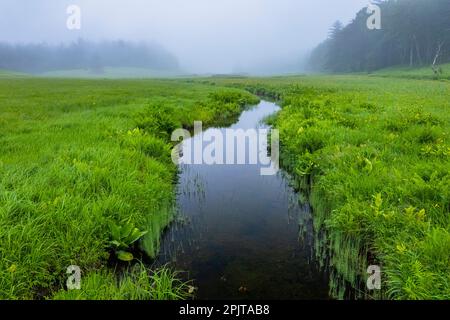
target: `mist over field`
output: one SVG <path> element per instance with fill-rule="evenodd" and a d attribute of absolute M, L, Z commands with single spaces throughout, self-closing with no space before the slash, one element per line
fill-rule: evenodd
<path fill-rule="evenodd" d="M 59 45 L 63 43 L 68 45 L 81 39 L 93 42 L 122 40 L 136 44 L 143 43 L 168 52 L 178 60 L 177 68 L 187 73 L 249 73 L 256 74 L 302 72 L 304 65 L 304 60 L 315 46 L 327 37 L 330 26 L 337 20 L 347 23 L 352 19 L 357 11 L 367 5 L 367 0 L 354 0 L 340 1 L 338 5 L 332 0 L 307 1 L 303 0 L 220 0 L 216 1 L 204 0 L 170 0 L 166 1 L 146 0 L 98 0 L 94 1 L 82 0 L 61 1 L 45 0 L 3 0 L 0 4 L 0 42 L 12 44 L 38 44 Z M 69 5 L 78 5 L 81 9 L 81 30 L 67 30 L 66 23 L 68 16 L 66 10 Z"/>

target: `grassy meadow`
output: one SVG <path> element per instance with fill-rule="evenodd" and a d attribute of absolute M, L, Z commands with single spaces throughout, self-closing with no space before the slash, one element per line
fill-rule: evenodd
<path fill-rule="evenodd" d="M 441 80 L 450 80 L 450 64 L 444 64 L 437 67 L 438 70 L 440 70 L 440 74 L 434 74 L 431 67 L 428 66 L 419 68 L 415 67 L 394 67 L 382 69 L 374 72 L 372 75 L 386 77 L 408 78 L 411 79 L 425 79 L 432 80 L 436 79 Z"/>
<path fill-rule="evenodd" d="M 129 261 L 156 255 L 161 232 L 173 218 L 174 183 L 176 176 L 176 168 L 171 159 L 170 135 L 175 128 L 192 126 L 194 120 L 203 120 L 207 125 L 238 116 L 244 106 L 258 101 L 255 97 L 241 90 L 220 88 L 185 82 L 147 80 L 77 80 L 6 76 L 0 78 L 0 299 L 71 298 L 85 299 L 156 297 L 165 299 L 184 295 L 178 292 L 180 287 L 170 272 L 140 269 L 132 271 L 120 270 L 122 280 L 116 281 L 112 271 L 119 264 L 125 270 Z M 83 273 L 84 288 L 74 296 L 74 292 L 65 292 L 66 270 L 69 265 L 78 265 Z M 159 291 L 150 283 L 143 284 L 145 271 L 162 284 Z M 144 289 L 152 287 L 152 293 Z"/>
<path fill-rule="evenodd" d="M 392 76 L 386 77 L 349 75 L 335 76 L 211 80 L 216 84 L 245 88 L 249 91 L 282 100 L 283 108 L 271 123 L 280 130 L 282 166 L 293 176 L 293 183 L 300 192 L 302 200 L 312 204 L 316 238 L 317 255 L 324 266 L 329 267 L 332 273 L 330 287 L 333 297 L 348 298 L 348 286 L 356 288 L 356 297 L 402 299 L 450 299 L 450 82 L 404 79 Z M 368 265 L 380 265 L 383 278 L 382 291 L 365 291 Z"/>
<path fill-rule="evenodd" d="M 391 75 L 300 76 L 263 78 L 218 78 L 163 80 L 107 80 L 51 79 L 0 75 L 0 299 L 178 299 L 187 297 L 188 284 L 180 282 L 170 270 L 148 270 L 140 264 L 128 267 L 126 262 L 157 255 L 160 234 L 173 218 L 175 167 L 170 158 L 170 134 L 175 128 L 192 126 L 194 120 L 203 120 L 206 125 L 213 125 L 235 119 L 246 105 L 259 101 L 253 94 L 281 100 L 282 110 L 269 121 L 280 130 L 282 167 L 289 173 L 302 201 L 312 203 L 316 238 L 317 255 L 323 266 L 331 270 L 330 291 L 336 298 L 348 298 L 348 286 L 356 288 L 356 297 L 402 299 L 450 299 L 450 85 L 448 81 L 408 79 Z M 82 267 L 84 284 L 82 291 L 65 291 L 66 269 L 70 264 Z M 367 265 L 381 265 L 383 278 L 382 291 L 364 291 Z"/>

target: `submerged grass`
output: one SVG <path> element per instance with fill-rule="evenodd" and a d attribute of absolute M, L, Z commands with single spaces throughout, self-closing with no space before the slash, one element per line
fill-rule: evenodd
<path fill-rule="evenodd" d="M 442 81 L 415 80 L 360 76 L 284 77 L 264 79 L 208 79 L 215 84 L 245 88 L 254 92 L 270 92 L 283 100 L 283 108 L 271 123 L 280 130 L 282 166 L 295 177 L 295 185 L 308 199 L 313 206 L 317 253 L 323 265 L 330 268 L 332 276 L 330 285 L 333 296 L 340 298 L 354 297 L 404 299 L 450 299 L 450 84 Z M 383 278 L 381 291 L 366 291 L 367 265 L 380 265 Z"/>
<path fill-rule="evenodd" d="M 25 78 L 0 78 L 0 299 L 32 299 L 52 296 L 63 287 L 67 278 L 66 270 L 69 265 L 78 265 L 83 273 L 87 291 L 85 298 L 121 297 L 136 277 L 127 278 L 118 286 L 112 284 L 114 276 L 106 266 L 114 253 L 111 247 L 112 236 L 110 226 L 125 221 L 147 234 L 131 250 L 144 250 L 151 258 L 157 254 L 161 233 L 173 218 L 174 181 L 177 169 L 170 157 L 170 134 L 172 129 L 191 126 L 194 120 L 203 120 L 206 126 L 212 124 L 217 118 L 238 116 L 245 104 L 255 103 L 256 98 L 242 91 L 182 82 L 146 80 L 80 80 Z M 157 297 L 166 298 L 165 285 L 155 280 L 162 285 L 160 294 L 151 293 Z M 107 287 L 106 292 L 94 290 L 97 284 L 102 288 Z M 166 278 L 171 276 L 164 270 L 159 276 Z M 68 297 L 77 298 L 77 293 L 67 293 Z M 59 293 L 56 297 L 64 297 L 66 293 Z"/>

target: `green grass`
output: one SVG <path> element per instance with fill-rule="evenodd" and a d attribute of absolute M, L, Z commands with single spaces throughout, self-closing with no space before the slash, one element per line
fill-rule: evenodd
<path fill-rule="evenodd" d="M 349 284 L 357 289 L 357 296 L 369 298 L 414 299 L 450 299 L 450 86 L 447 82 L 358 76 L 320 76 L 259 79 L 204 80 L 214 84 L 245 88 L 251 91 L 282 98 L 283 109 L 272 122 L 280 131 L 282 166 L 293 175 L 295 187 L 313 205 L 317 252 L 320 261 L 333 272 L 330 283 L 332 294 L 339 298 L 349 297 L 345 289 Z M 366 269 L 369 264 L 381 265 L 384 283 L 381 292 L 365 291 Z"/>
<path fill-rule="evenodd" d="M 141 231 L 148 232 L 143 239 L 128 249 L 136 255 L 144 251 L 151 257 L 157 254 L 160 234 L 173 218 L 174 180 L 176 176 L 176 167 L 170 159 L 170 134 L 174 128 L 192 126 L 193 120 L 203 120 L 208 126 L 225 117 L 237 117 L 245 104 L 257 102 L 256 98 L 240 90 L 224 89 L 185 82 L 139 80 L 76 80 L 9 77 L 0 80 L 0 299 L 33 299 L 39 297 L 52 297 L 64 284 L 67 278 L 66 270 L 69 265 L 79 265 L 91 288 L 97 283 L 111 287 L 111 275 L 108 268 L 109 257 L 115 254 L 111 244 L 111 225 L 119 225 L 126 221 Z M 89 298 L 96 298 L 94 289 L 88 294 Z"/>
<path fill-rule="evenodd" d="M 115 255 L 111 226 L 127 222 L 147 234 L 142 239 L 127 249 L 138 258 L 143 252 L 152 257 L 158 252 L 160 234 L 173 218 L 174 180 L 177 171 L 170 159 L 169 133 L 176 127 L 190 128 L 194 120 L 203 120 L 206 125 L 231 123 L 247 105 L 258 101 L 244 90 L 282 101 L 283 108 L 278 115 L 269 119 L 280 131 L 283 167 L 290 173 L 302 199 L 309 201 L 314 209 L 317 255 L 322 264 L 331 271 L 330 287 L 333 295 L 339 298 L 348 297 L 347 285 L 360 289 L 356 296 L 370 298 L 413 299 L 450 299 L 450 84 L 446 81 L 403 79 L 396 77 L 349 75 L 341 76 L 250 78 L 211 78 L 187 80 L 82 80 L 5 77 L 0 82 L 0 298 L 29 299 L 40 297 L 63 299 L 161 299 L 185 297 L 187 287 L 167 270 L 155 274 L 139 266 L 124 273 L 114 271 L 108 262 Z M 369 264 L 381 265 L 383 275 L 382 292 L 365 292 L 366 269 Z M 66 268 L 73 264 L 81 266 L 85 287 L 79 292 L 65 291 Z"/>
<path fill-rule="evenodd" d="M 150 271 L 141 265 L 136 265 L 135 267 L 118 276 L 110 271 L 102 271 L 90 274 L 81 281 L 81 290 L 74 290 L 68 291 L 62 290 L 53 297 L 54 300 L 181 300 L 191 298 L 193 295 L 194 287 L 190 286 L 188 282 L 179 281 L 177 273 L 165 268 L 154 271 Z"/>
<path fill-rule="evenodd" d="M 92 71 L 85 69 L 63 70 L 50 71 L 39 74 L 39 76 L 45 77 L 64 78 L 81 78 L 104 79 L 145 78 L 159 78 L 176 77 L 182 75 L 182 73 L 175 71 L 171 72 L 154 70 L 150 69 L 140 68 L 110 67 L 107 67 L 100 73 L 93 73 Z"/>
<path fill-rule="evenodd" d="M 411 67 L 396 67 L 388 68 L 376 71 L 372 75 L 376 76 L 387 77 L 405 78 L 416 79 L 426 79 L 431 80 L 433 79 L 450 80 L 450 64 L 445 64 L 438 66 L 442 69 L 442 74 L 436 76 L 432 70 L 431 66 L 421 67 L 423 68 Z"/>
<path fill-rule="evenodd" d="M 0 79 L 5 78 L 19 77 L 23 77 L 28 76 L 27 74 L 23 73 L 21 73 L 13 71 L 4 70 L 0 69 Z"/>

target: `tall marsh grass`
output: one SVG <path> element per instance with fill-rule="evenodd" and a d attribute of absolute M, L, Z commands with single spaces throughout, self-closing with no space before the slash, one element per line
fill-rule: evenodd
<path fill-rule="evenodd" d="M 117 297 L 111 291 L 118 290 L 118 295 L 122 296 L 121 288 L 130 286 L 136 277 L 129 278 L 120 286 L 111 286 L 113 275 L 107 265 L 113 250 L 110 224 L 117 225 L 125 221 L 145 235 L 137 244 L 150 258 L 158 255 L 160 235 L 173 218 L 174 186 L 177 170 L 170 157 L 171 143 L 169 139 L 171 131 L 175 126 L 188 126 L 195 120 L 205 120 L 208 124 L 219 115 L 221 99 L 226 98 L 228 107 L 237 113 L 245 104 L 254 102 L 256 98 L 243 91 L 174 81 L 138 80 L 77 80 L 4 77 L 0 79 L 0 299 L 33 299 L 41 297 L 51 297 L 64 286 L 67 277 L 66 270 L 69 265 L 79 265 L 89 287 L 88 298 L 105 298 L 101 290 L 106 282 L 108 296 Z M 159 273 L 164 279 L 169 273 Z M 165 291 L 156 297 L 165 297 Z M 95 288 L 99 284 L 98 296 Z"/>
<path fill-rule="evenodd" d="M 345 76 L 281 77 L 266 79 L 217 79 L 214 84 L 251 89 L 255 92 L 276 91 L 283 101 L 283 108 L 271 123 L 280 130 L 282 165 L 295 179 L 295 187 L 312 204 L 316 239 L 316 253 L 323 266 L 331 271 L 330 293 L 338 298 L 437 299 L 450 299 L 450 85 L 444 81 L 416 80 L 349 75 Z M 365 285 L 368 265 L 380 265 L 382 272 L 382 291 L 368 291 Z"/>

